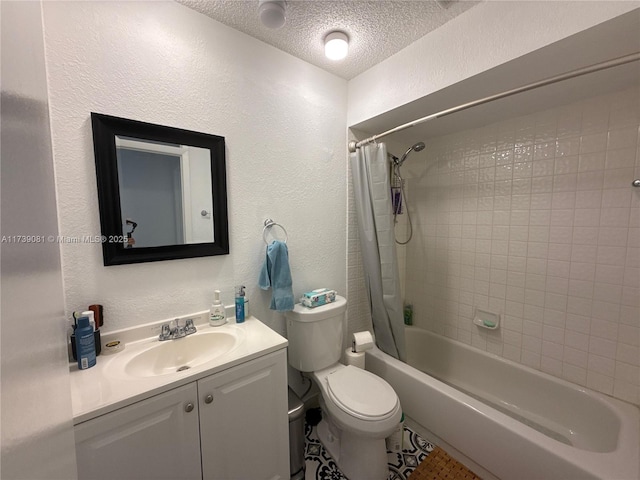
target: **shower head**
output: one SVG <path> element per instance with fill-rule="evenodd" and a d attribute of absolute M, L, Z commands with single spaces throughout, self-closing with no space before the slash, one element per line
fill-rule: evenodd
<path fill-rule="evenodd" d="M 401 166 L 412 151 L 416 151 L 417 152 L 422 151 L 425 147 L 425 143 L 423 142 L 418 142 L 409 148 L 404 154 L 399 161 L 395 161 L 398 166 Z"/>

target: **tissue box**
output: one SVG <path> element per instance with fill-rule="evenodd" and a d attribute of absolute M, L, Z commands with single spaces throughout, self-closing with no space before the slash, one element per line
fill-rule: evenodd
<path fill-rule="evenodd" d="M 335 301 L 336 295 L 336 291 L 324 288 L 320 288 L 309 292 L 304 293 L 301 299 L 301 304 L 307 307 L 312 308 L 330 303 Z"/>

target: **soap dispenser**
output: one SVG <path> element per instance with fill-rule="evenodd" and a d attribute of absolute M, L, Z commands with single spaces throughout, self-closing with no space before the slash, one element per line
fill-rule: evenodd
<path fill-rule="evenodd" d="M 220 300 L 220 290 L 214 290 L 214 300 L 211 306 L 210 311 L 209 324 L 212 326 L 223 326 L 226 322 L 226 314 L 224 306 Z"/>
<path fill-rule="evenodd" d="M 236 323 L 243 323 L 245 320 L 245 288 L 244 284 L 239 286 L 236 286 L 235 291 L 235 309 Z"/>

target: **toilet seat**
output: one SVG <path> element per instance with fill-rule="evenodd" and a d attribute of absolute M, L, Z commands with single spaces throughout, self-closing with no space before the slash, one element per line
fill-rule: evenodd
<path fill-rule="evenodd" d="M 370 372 L 351 366 L 346 366 L 328 375 L 326 379 L 328 393 L 331 399 L 341 410 L 354 417 L 364 420 L 377 421 L 387 419 L 396 413 L 398 404 L 398 398 L 392 387 L 386 382 Z"/>

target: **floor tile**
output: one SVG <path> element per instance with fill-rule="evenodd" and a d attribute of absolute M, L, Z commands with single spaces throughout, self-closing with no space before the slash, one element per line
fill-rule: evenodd
<path fill-rule="evenodd" d="M 389 471 L 388 480 L 406 480 L 413 471 L 420 463 L 433 449 L 433 445 L 405 426 L 402 452 L 387 452 Z M 305 480 L 348 480 L 340 471 L 335 462 L 321 444 L 317 435 L 316 428 L 306 424 L 305 429 L 305 461 L 306 465 Z"/>

